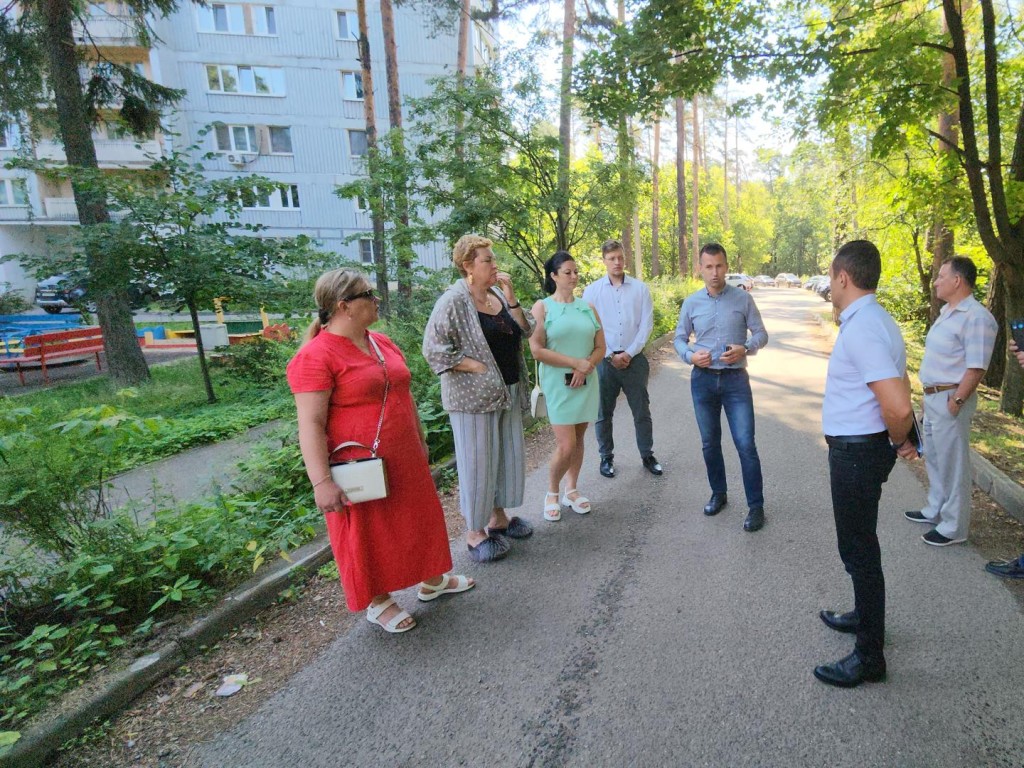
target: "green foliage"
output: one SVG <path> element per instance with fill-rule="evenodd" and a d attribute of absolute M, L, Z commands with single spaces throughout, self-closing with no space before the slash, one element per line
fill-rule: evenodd
<path fill-rule="evenodd" d="M 18 723 L 40 710 L 50 699 L 72 688 L 108 662 L 111 653 L 137 635 L 149 635 L 155 621 L 184 606 L 195 606 L 254 571 L 269 557 L 285 555 L 315 535 L 320 516 L 315 508 L 296 441 L 288 440 L 278 446 L 259 448 L 243 466 L 238 494 L 220 497 L 211 502 L 158 511 L 151 523 L 140 527 L 125 514 L 93 520 L 84 525 L 74 551 L 58 561 L 27 548 L 0 563 L 0 587 L 5 595 L 5 612 L 0 627 L 0 727 Z M 8 539 L 6 552 L 16 552 Z"/>
<path fill-rule="evenodd" d="M 680 308 L 685 297 L 702 286 L 702 282 L 695 278 L 687 278 L 682 280 L 671 278 L 657 278 L 648 281 L 654 308 L 654 329 L 651 336 L 652 340 L 674 330 L 678 322 Z"/>
<path fill-rule="evenodd" d="M 231 377 L 245 383 L 277 389 L 284 379 L 287 364 L 297 349 L 297 342 L 278 342 L 260 338 L 255 342 L 231 346 L 221 353 L 220 362 L 229 372 Z"/>
<path fill-rule="evenodd" d="M 18 314 L 30 308 L 30 304 L 23 296 L 20 291 L 6 291 L 0 290 L 0 315 Z"/>

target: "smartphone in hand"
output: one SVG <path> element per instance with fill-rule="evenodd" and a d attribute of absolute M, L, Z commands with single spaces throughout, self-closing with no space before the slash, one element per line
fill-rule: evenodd
<path fill-rule="evenodd" d="M 571 386 L 574 373 L 570 372 L 565 374 L 565 386 Z M 587 379 L 585 377 L 582 383 L 584 386 L 587 382 Z"/>
<path fill-rule="evenodd" d="M 1011 334 L 1019 350 L 1024 350 L 1024 318 L 1020 318 L 1018 319 L 1010 320 L 1009 323 Z"/>

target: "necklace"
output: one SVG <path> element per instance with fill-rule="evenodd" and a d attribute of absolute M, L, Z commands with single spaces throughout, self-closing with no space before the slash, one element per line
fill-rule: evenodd
<path fill-rule="evenodd" d="M 492 300 L 492 296 L 489 292 L 482 301 L 474 295 L 474 300 L 478 307 L 481 306 L 485 309 L 489 311 L 493 308 Z"/>

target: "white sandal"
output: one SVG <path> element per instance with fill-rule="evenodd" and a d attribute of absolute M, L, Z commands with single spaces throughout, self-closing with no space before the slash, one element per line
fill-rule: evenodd
<path fill-rule="evenodd" d="M 366 610 L 366 620 L 379 626 L 389 633 L 402 633 L 408 631 L 416 626 L 415 619 L 411 625 L 404 627 L 397 626 L 403 621 L 412 618 L 406 611 L 401 610 L 386 623 L 382 622 L 379 617 L 384 613 L 389 606 L 396 604 L 393 598 L 389 597 L 388 599 L 377 605 L 371 604 Z"/>
<path fill-rule="evenodd" d="M 545 496 L 545 503 L 543 511 L 543 516 L 545 520 L 553 522 L 559 521 L 561 518 L 561 505 L 557 502 L 558 496 L 558 491 L 554 492 L 547 492 Z M 547 499 L 552 496 L 556 497 L 556 503 L 548 503 Z"/>
<path fill-rule="evenodd" d="M 587 514 L 591 511 L 590 500 L 583 496 L 575 489 L 567 489 L 561 498 L 561 504 L 570 508 L 579 515 Z M 579 494 L 575 500 L 569 499 L 571 492 Z"/>
<path fill-rule="evenodd" d="M 434 585 L 422 582 L 417 596 L 419 600 L 425 602 L 433 600 L 445 594 L 453 594 L 467 591 L 475 586 L 475 582 L 470 581 L 468 577 L 461 575 L 450 574 L 444 576 L 440 584 Z"/>

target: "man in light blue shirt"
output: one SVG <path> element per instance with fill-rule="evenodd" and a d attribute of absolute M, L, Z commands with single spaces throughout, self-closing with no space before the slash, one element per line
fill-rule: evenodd
<path fill-rule="evenodd" d="M 716 515 L 727 503 L 727 481 L 721 443 L 722 438 L 721 415 L 724 409 L 739 457 L 748 510 L 743 529 L 750 532 L 759 530 L 764 524 L 763 477 L 754 437 L 755 429 L 752 393 L 746 368 L 746 358 L 767 344 L 768 336 L 756 305 L 749 293 L 724 282 L 728 267 L 726 249 L 717 243 L 707 243 L 701 250 L 699 256 L 700 270 L 705 287 L 686 298 L 681 308 L 674 339 L 675 349 L 684 361 L 694 366 L 691 376 L 691 391 L 696 419 L 701 434 L 704 459 L 712 495 L 704 509 L 704 515 Z"/>
<path fill-rule="evenodd" d="M 652 331 L 654 322 L 653 305 L 649 289 L 643 282 L 625 274 L 625 260 L 623 245 L 618 240 L 609 240 L 602 244 L 602 258 L 608 275 L 587 286 L 582 298 L 595 307 L 603 325 L 607 354 L 598 366 L 600 399 L 598 417 L 595 423 L 600 459 L 600 473 L 609 479 L 615 476 L 613 428 L 612 419 L 619 392 L 624 390 L 633 418 L 637 445 L 644 467 L 654 475 L 662 475 L 663 469 L 653 453 L 653 431 L 648 392 L 649 364 L 643 350 Z"/>
<path fill-rule="evenodd" d="M 904 340 L 896 324 L 874 297 L 882 267 L 878 249 L 867 240 L 856 240 L 843 245 L 836 253 L 829 271 L 833 307 L 840 311 L 840 331 L 830 357 L 822 413 L 823 430 L 829 449 L 830 486 L 839 554 L 853 584 L 854 610 L 843 613 L 824 609 L 818 615 L 827 626 L 839 632 L 856 633 L 855 650 L 837 662 L 816 666 L 813 675 L 826 684 L 850 688 L 866 681 L 884 681 L 887 669 L 884 656 L 885 590 L 877 528 L 878 506 L 882 490 L 898 455 L 908 459 L 916 456 L 916 447 L 909 437 L 913 419 Z"/>
<path fill-rule="evenodd" d="M 977 273 L 974 263 L 968 257 L 956 256 L 943 262 L 934 280 L 935 296 L 945 303 L 928 333 L 919 376 L 924 392 L 924 422 L 925 458 L 929 484 L 928 500 L 925 508 L 904 513 L 908 520 L 933 526 L 921 537 L 925 543 L 940 547 L 967 541 L 971 509 L 972 482 L 969 445 L 971 420 L 977 406 L 976 390 L 990 362 L 999 326 L 991 313 L 973 297 L 973 291 Z"/>

